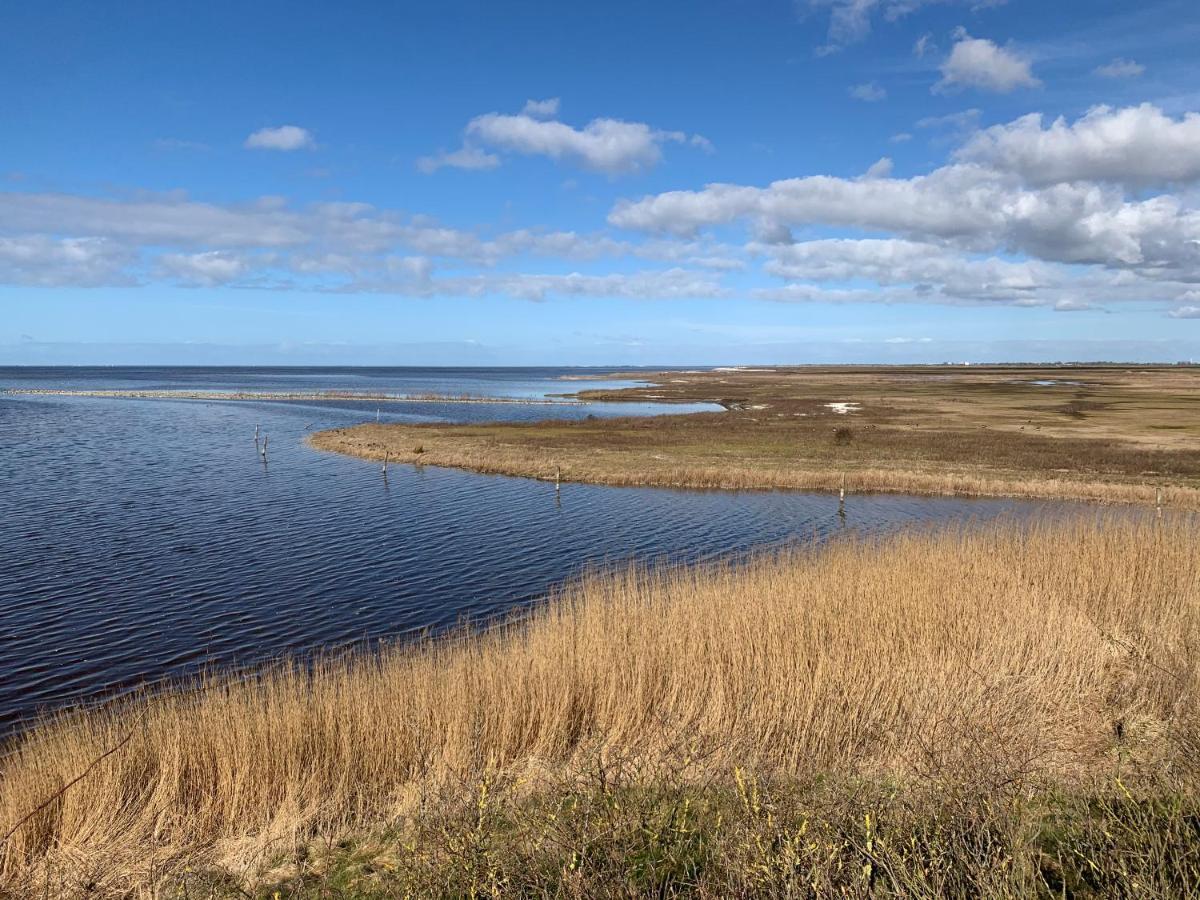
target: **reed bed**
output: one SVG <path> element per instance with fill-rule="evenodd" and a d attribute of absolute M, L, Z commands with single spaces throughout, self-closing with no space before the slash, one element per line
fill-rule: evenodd
<path fill-rule="evenodd" d="M 765 778 L 862 778 L 878 784 L 938 783 L 942 790 L 986 798 L 1040 783 L 1082 788 L 1117 778 L 1124 787 L 1160 777 L 1191 780 L 1197 773 L 1197 679 L 1200 667 L 1200 526 L 1193 517 L 1094 516 L 1065 522 L 909 533 L 874 540 L 846 539 L 707 565 L 594 573 L 571 583 L 524 617 L 498 627 L 341 661 L 281 664 L 250 678 L 220 679 L 38 724 L 14 742 L 0 769 L 0 863 L 0 888 L 16 896 L 33 884 L 87 884 L 94 894 L 149 891 L 200 867 L 253 870 L 280 849 L 394 824 L 449 787 L 516 778 L 532 795 L 554 779 L 619 758 L 655 771 L 678 762 L 696 784 L 750 772 Z"/>

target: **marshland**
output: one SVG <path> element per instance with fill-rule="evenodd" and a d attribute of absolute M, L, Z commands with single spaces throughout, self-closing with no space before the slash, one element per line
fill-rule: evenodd
<path fill-rule="evenodd" d="M 19 478 L 4 481 L 3 543 L 7 737 L 0 762 L 0 890 L 15 897 L 792 896 L 1177 896 L 1200 878 L 1196 681 L 1200 659 L 1200 570 L 1194 370 L 1167 368 L 644 371 L 598 384 L 581 371 L 456 374 L 457 384 L 425 390 L 438 373 L 380 372 L 370 394 L 577 396 L 564 405 L 416 403 L 375 423 L 376 403 L 326 392 L 362 390 L 357 374 L 291 371 L 253 390 L 304 397 L 251 402 L 114 396 L 102 392 L 241 392 L 244 373 L 109 374 L 7 378 L 11 389 L 89 392 L 6 395 L 0 413 L 30 424 L 2 460 Z M 271 437 L 269 459 L 254 442 L 258 426 Z"/>
<path fill-rule="evenodd" d="M 866 491 L 983 496 L 1012 496 L 1152 503 L 1163 492 L 1177 505 L 1200 509 L 1200 369 L 1190 366 L 1110 366 L 992 366 L 733 368 L 637 375 L 647 383 L 634 388 L 580 390 L 577 399 L 721 404 L 725 412 L 648 419 L 483 423 L 468 426 L 364 426 L 315 434 L 316 447 L 377 459 L 383 456 L 487 472 L 546 478 L 557 470 L 566 479 L 605 484 L 738 489 L 836 490 L 844 473 L 852 487 Z"/>

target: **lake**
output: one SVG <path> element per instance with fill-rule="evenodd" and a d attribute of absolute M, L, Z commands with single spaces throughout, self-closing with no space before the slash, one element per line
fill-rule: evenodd
<path fill-rule="evenodd" d="M 854 529 L 876 534 L 908 525 L 1037 515 L 1064 505 L 1000 500 L 852 496 L 843 522 L 833 495 L 773 492 L 731 493 L 567 485 L 557 495 L 553 484 L 427 467 L 392 465 L 385 480 L 377 464 L 316 452 L 304 444 L 308 432 L 366 421 L 469 421 L 679 413 L 690 409 L 649 404 L 496 404 L 130 400 L 0 394 L 0 735 L 43 710 L 98 700 L 138 685 L 218 667 L 408 636 L 502 613 L 535 600 L 585 567 L 626 561 L 699 559 Z M 336 369 L 0 368 L 0 389 L 313 391 L 328 389 L 412 394 L 465 394 L 527 399 L 624 382 L 564 380 L 593 370 L 545 369 Z M 271 441 L 265 466 L 253 442 L 256 425 Z"/>

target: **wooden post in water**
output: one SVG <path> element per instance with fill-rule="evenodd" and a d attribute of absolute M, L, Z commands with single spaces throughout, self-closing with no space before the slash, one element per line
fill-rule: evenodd
<path fill-rule="evenodd" d="M 263 441 L 261 451 L 262 461 L 266 464 L 268 456 L 268 449 L 269 435 L 263 435 Z"/>
<path fill-rule="evenodd" d="M 388 467 L 389 451 L 385 450 L 385 454 L 383 462 L 382 472 L 386 479 Z"/>
<path fill-rule="evenodd" d="M 844 521 L 846 516 L 845 509 L 846 479 L 846 475 L 843 471 L 842 475 L 841 484 L 839 492 L 839 503 L 838 516 Z"/>
<path fill-rule="evenodd" d="M 561 472 L 560 467 L 556 466 L 555 480 L 555 484 L 556 492 L 560 491 L 561 485 Z"/>
<path fill-rule="evenodd" d="M 1162 500 L 1162 491 L 1161 487 L 1156 487 L 1156 513 L 1157 519 L 1161 520 L 1163 515 Z"/>

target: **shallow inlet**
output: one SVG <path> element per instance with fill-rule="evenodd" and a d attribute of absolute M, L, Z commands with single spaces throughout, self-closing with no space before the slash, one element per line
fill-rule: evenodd
<path fill-rule="evenodd" d="M 249 664 L 281 655 L 402 637 L 491 616 L 530 602 L 586 566 L 614 564 L 627 559 L 696 559 L 854 529 L 878 533 L 906 525 L 1052 514 L 1071 506 L 1001 500 L 852 496 L 841 519 L 836 496 L 789 493 L 720 493 L 566 485 L 558 495 L 551 484 L 432 468 L 392 465 L 385 481 L 378 465 L 312 451 L 303 444 L 308 432 L 375 419 L 374 402 L 151 402 L 123 399 L 0 396 L 0 506 L 12 512 L 0 518 L 0 724 L 2 734 L 42 709 L 95 700 L 144 682 L 190 674 L 205 666 Z M 203 382 L 193 370 L 72 372 L 58 377 L 39 376 L 41 386 L 74 389 L 211 389 L 304 390 L 329 373 L 270 375 L 233 373 Z M 514 404 L 442 404 L 431 402 L 381 410 L 382 421 L 440 421 L 652 413 L 689 409 L 652 404 L 590 404 L 560 407 Z M 418 372 L 379 374 L 370 389 L 543 396 L 564 389 L 557 373 L 463 375 Z M 265 466 L 253 441 L 256 424 L 271 441 Z M 0 388 L 30 383 L 26 371 L 0 374 Z"/>

